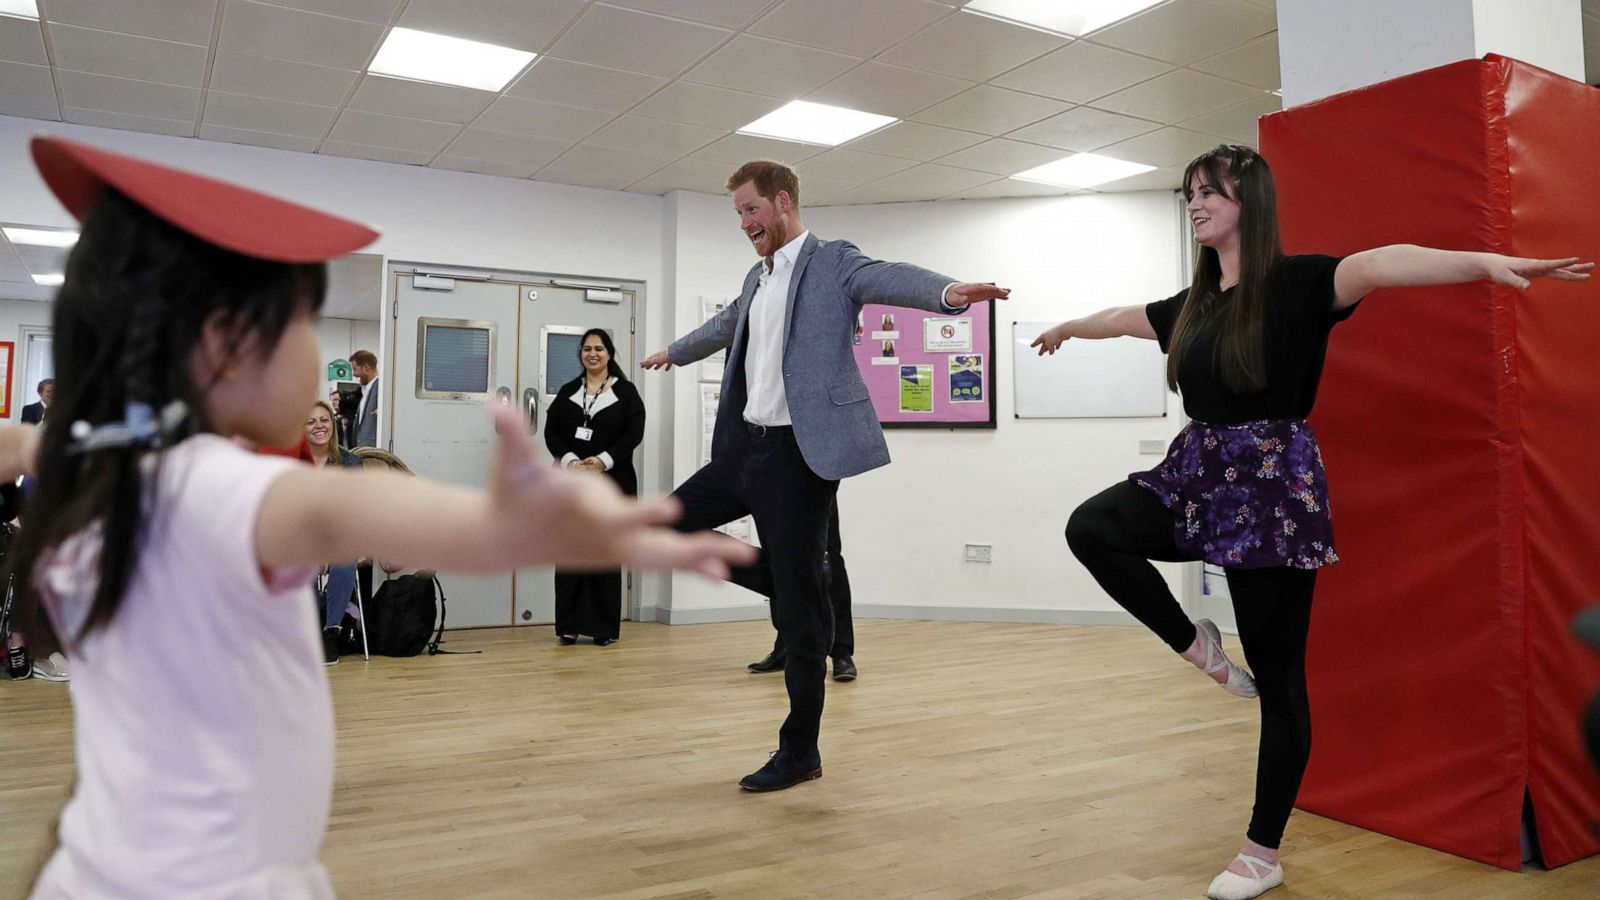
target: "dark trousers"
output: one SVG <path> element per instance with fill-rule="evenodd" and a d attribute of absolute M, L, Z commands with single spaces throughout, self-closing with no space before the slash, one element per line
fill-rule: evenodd
<path fill-rule="evenodd" d="M 825 585 L 828 592 L 833 616 L 834 630 L 829 655 L 834 658 L 854 656 L 854 643 L 851 590 L 842 550 L 837 502 L 835 501 L 829 515 L 825 562 Z M 758 561 L 750 566 L 736 568 L 729 580 L 770 600 L 773 592 L 770 564 L 764 547 Z M 784 653 L 783 639 L 780 634 L 775 639 L 772 653 Z"/>
<path fill-rule="evenodd" d="M 790 428 L 740 425 L 739 437 L 728 451 L 705 466 L 674 491 L 685 512 L 677 527 L 681 531 L 697 531 L 722 525 L 748 515 L 753 516 L 767 565 L 747 567 L 740 577 L 760 576 L 749 569 L 767 568 L 772 582 L 772 616 L 788 658 L 784 676 L 791 709 L 779 732 L 780 747 L 801 756 L 815 755 L 823 705 L 827 654 L 832 639 L 833 621 L 823 576 L 828 518 L 839 483 L 816 475 L 805 462 Z"/>
<path fill-rule="evenodd" d="M 620 570 L 589 572 L 556 570 L 554 574 L 555 604 L 555 630 L 558 635 L 588 635 L 598 640 L 614 640 L 619 636 L 621 604 L 622 574 Z"/>
<path fill-rule="evenodd" d="M 1261 724 L 1254 809 L 1247 837 L 1267 848 L 1278 848 L 1311 752 L 1311 725 L 1305 675 L 1305 656 L 1316 571 L 1283 567 L 1225 570 L 1241 641 L 1260 694 Z M 1070 548 L 1110 596 L 1179 653 L 1190 647 L 1197 632 L 1150 561 L 1186 561 L 1191 559 L 1176 548 L 1173 516 L 1150 491 L 1126 481 L 1090 498 L 1072 514 L 1065 532 Z"/>

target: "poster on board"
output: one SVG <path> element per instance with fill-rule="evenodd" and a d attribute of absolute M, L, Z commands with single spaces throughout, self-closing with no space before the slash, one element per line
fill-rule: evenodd
<path fill-rule="evenodd" d="M 992 303 L 982 301 L 953 314 L 871 304 L 862 307 L 854 337 L 856 361 L 877 416 L 885 428 L 996 428 L 995 323 Z"/>

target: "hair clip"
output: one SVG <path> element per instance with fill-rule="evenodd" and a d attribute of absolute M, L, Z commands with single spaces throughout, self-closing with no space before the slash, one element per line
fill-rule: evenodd
<path fill-rule="evenodd" d="M 173 400 L 164 406 L 158 423 L 150 404 L 142 402 L 128 402 L 125 407 L 125 419 L 94 426 L 83 420 L 75 421 L 71 427 L 71 435 L 75 441 L 67 447 L 67 453 L 83 453 L 106 449 L 129 447 L 154 448 L 162 446 L 162 436 L 172 434 L 187 416 L 187 406 L 180 400 Z"/>

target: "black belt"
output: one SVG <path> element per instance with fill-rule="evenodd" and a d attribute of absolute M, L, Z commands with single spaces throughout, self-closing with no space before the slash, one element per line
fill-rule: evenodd
<path fill-rule="evenodd" d="M 792 426 L 784 425 L 762 425 L 744 421 L 743 424 L 748 434 L 753 437 L 761 438 L 781 436 L 792 431 Z"/>

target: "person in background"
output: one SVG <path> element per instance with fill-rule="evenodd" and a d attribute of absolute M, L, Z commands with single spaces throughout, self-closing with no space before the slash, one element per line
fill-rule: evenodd
<path fill-rule="evenodd" d="M 339 639 L 341 622 L 356 586 L 357 571 L 355 562 L 331 563 L 326 566 L 326 581 L 317 598 L 322 626 L 322 641 L 325 665 L 331 666 L 340 662 Z M 362 464 L 360 459 L 340 446 L 335 437 L 335 413 L 328 403 L 317 401 L 313 405 L 305 423 L 304 434 L 310 462 L 315 467 L 340 467 L 359 468 Z"/>
<path fill-rule="evenodd" d="M 377 358 L 372 352 L 363 349 L 352 353 L 350 359 L 353 374 L 362 387 L 362 395 L 355 417 L 353 448 L 378 447 L 378 383 Z"/>
<path fill-rule="evenodd" d="M 25 424 L 39 424 L 43 422 L 49 407 L 53 401 L 55 378 L 46 378 L 39 382 L 37 386 L 38 401 L 25 405 L 22 409 L 20 415 L 20 421 Z"/>
<path fill-rule="evenodd" d="M 559 388 L 544 427 L 545 444 L 560 465 L 567 469 L 602 474 L 612 480 L 625 495 L 636 496 L 638 485 L 632 455 L 644 438 L 646 414 L 640 395 L 616 361 L 614 344 L 608 332 L 597 328 L 585 332 L 578 351 L 583 373 Z M 562 645 L 575 643 L 579 635 L 592 635 L 596 646 L 605 646 L 619 638 L 622 578 L 621 570 L 575 571 L 555 570 L 555 630 Z"/>

